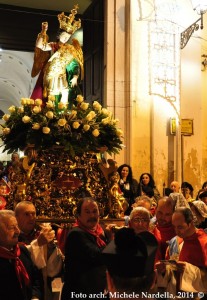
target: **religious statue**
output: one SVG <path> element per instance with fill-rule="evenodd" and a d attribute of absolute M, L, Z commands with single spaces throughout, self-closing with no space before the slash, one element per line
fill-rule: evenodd
<path fill-rule="evenodd" d="M 77 13 L 78 5 L 75 5 L 68 17 L 64 13 L 58 14 L 59 26 L 60 28 L 56 42 L 48 42 L 48 37 L 47 33 L 48 25 L 47 21 L 42 23 L 42 30 L 38 35 L 36 42 L 34 61 L 32 72 L 32 77 L 35 77 L 40 71 L 40 74 L 33 92 L 31 96 L 32 99 L 50 99 L 50 96 L 54 97 L 57 105 L 60 101 L 67 104 L 69 109 L 71 108 L 74 101 L 78 95 L 82 94 L 79 86 L 80 82 L 83 78 L 83 55 L 81 47 L 77 39 L 73 39 L 71 44 L 67 43 L 73 33 L 81 27 L 81 20 L 75 20 L 75 16 Z"/>

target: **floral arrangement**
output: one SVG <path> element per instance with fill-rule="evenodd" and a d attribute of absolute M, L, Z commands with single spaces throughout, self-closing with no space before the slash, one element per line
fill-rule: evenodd
<path fill-rule="evenodd" d="M 83 95 L 77 95 L 76 103 L 70 111 L 62 101 L 55 105 L 55 100 L 53 96 L 49 96 L 48 100 L 43 106 L 43 102 L 40 98 L 35 100 L 27 98 L 21 98 L 21 107 L 11 106 L 9 109 L 10 114 L 3 115 L 4 124 L 1 125 L 2 129 L 0 137 L 3 141 L 4 150 L 10 153 L 19 149 L 24 150 L 27 146 L 32 144 L 38 150 L 43 150 L 55 146 L 62 146 L 64 150 L 69 152 L 72 157 L 76 155 L 81 155 L 85 152 L 99 152 L 104 150 L 110 154 L 119 152 L 122 148 L 122 131 L 117 127 L 118 120 L 113 118 L 110 111 L 102 107 L 98 101 L 94 101 L 92 105 L 84 101 Z"/>

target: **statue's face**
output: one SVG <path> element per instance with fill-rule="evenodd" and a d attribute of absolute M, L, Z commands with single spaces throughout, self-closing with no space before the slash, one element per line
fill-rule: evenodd
<path fill-rule="evenodd" d="M 69 39 L 71 36 L 72 35 L 68 33 L 64 31 L 64 32 L 61 33 L 59 37 L 60 42 L 62 43 L 66 43 Z"/>

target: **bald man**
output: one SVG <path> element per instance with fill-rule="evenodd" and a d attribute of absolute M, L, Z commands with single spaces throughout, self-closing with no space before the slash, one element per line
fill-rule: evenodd
<path fill-rule="evenodd" d="M 155 236 L 157 239 L 159 245 L 158 248 L 158 252 L 156 260 L 160 260 L 165 259 L 165 255 L 167 247 L 168 246 L 167 241 L 168 241 L 173 238 L 176 234 L 174 228 L 172 224 L 172 216 L 174 211 L 174 207 L 173 202 L 170 197 L 164 197 L 160 199 L 159 198 L 158 204 L 155 215 L 156 217 L 156 221 L 155 226 L 152 232 Z"/>

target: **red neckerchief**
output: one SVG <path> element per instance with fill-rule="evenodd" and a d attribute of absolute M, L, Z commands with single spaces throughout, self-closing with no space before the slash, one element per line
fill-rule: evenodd
<path fill-rule="evenodd" d="M 87 232 L 96 237 L 96 242 L 99 248 L 106 246 L 106 243 L 102 240 L 100 236 L 104 236 L 104 232 L 102 228 L 98 223 L 95 230 L 95 231 L 88 229 L 80 222 L 81 221 L 77 219 L 75 224 L 74 222 L 73 228 L 74 227 L 78 227 L 85 231 L 86 232 Z"/>
<path fill-rule="evenodd" d="M 14 260 L 15 264 L 15 269 L 21 288 L 22 288 L 23 284 L 22 286 L 23 281 L 24 283 L 27 287 L 30 283 L 30 279 L 25 267 L 19 257 L 21 253 L 20 249 L 18 245 L 16 245 L 14 249 L 15 250 L 9 251 L 8 249 L 1 247 L 0 248 L 0 257 Z"/>

